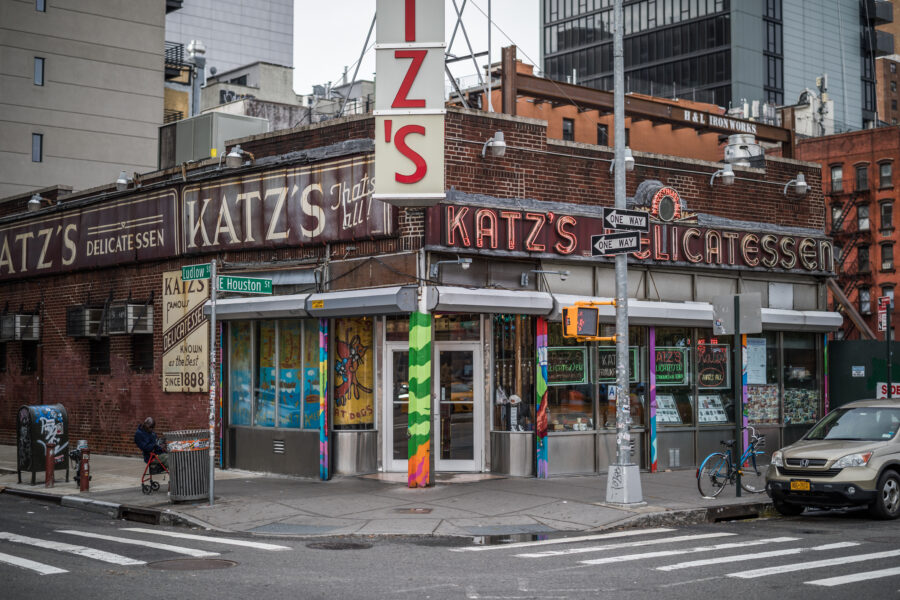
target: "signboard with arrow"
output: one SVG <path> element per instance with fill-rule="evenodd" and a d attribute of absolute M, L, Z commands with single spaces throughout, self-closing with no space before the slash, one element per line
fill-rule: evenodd
<path fill-rule="evenodd" d="M 604 207 L 602 217 L 604 226 L 611 229 L 635 231 L 645 232 L 649 232 L 649 214 L 645 212 Z"/>

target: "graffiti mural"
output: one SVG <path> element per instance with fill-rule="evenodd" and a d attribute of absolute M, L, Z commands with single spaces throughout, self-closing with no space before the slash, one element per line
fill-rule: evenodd
<path fill-rule="evenodd" d="M 372 318 L 340 319 L 336 321 L 334 360 L 334 423 L 335 427 L 368 429 L 374 427 L 374 376 L 373 361 L 370 355 L 373 343 L 373 327 Z"/>
<path fill-rule="evenodd" d="M 328 319 L 319 319 L 319 439 L 320 479 L 325 480 L 329 479 L 329 456 L 328 452 L 329 438 L 328 408 L 327 404 L 328 396 L 327 392 L 328 372 Z"/>
<path fill-rule="evenodd" d="M 409 397 L 408 420 L 410 435 L 408 445 L 408 488 L 424 487 L 430 484 L 430 452 L 431 430 L 430 420 L 431 408 L 431 347 L 432 329 L 431 314 L 415 312 L 410 314 L 409 355 Z"/>
<path fill-rule="evenodd" d="M 535 433 L 537 478 L 549 478 L 549 466 L 548 449 L 549 444 L 547 438 L 549 415 L 547 390 L 548 386 L 548 370 L 547 347 L 548 342 L 547 327 L 547 322 L 545 318 L 539 317 L 536 323 L 536 340 L 537 354 L 536 387 L 538 403 Z"/>

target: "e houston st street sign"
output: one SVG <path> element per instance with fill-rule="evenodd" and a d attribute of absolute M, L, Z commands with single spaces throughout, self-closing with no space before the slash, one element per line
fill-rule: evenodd
<path fill-rule="evenodd" d="M 218 291 L 227 292 L 233 292 L 253 294 L 272 294 L 272 279 L 266 279 L 231 276 L 218 276 Z"/>

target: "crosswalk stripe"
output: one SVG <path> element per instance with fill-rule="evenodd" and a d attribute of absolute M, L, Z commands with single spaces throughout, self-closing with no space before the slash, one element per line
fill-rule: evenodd
<path fill-rule="evenodd" d="M 143 528 L 122 528 L 121 531 L 128 531 L 173 537 L 181 539 L 188 539 L 228 545 L 243 546 L 257 549 L 273 551 L 287 550 L 291 550 L 290 547 L 246 540 L 187 534 L 179 532 L 173 532 Z"/>
<path fill-rule="evenodd" d="M 103 551 L 87 547 L 23 536 L 7 532 L 0 532 L 0 540 L 4 540 L 77 555 L 109 563 L 121 565 L 142 565 L 147 563 L 140 561 L 116 554 Z"/>
<path fill-rule="evenodd" d="M 779 538 L 765 539 L 738 542 L 726 543 L 709 546 L 703 546 L 684 549 L 660 551 L 637 554 L 624 555 L 581 561 L 581 564 L 590 565 L 598 565 L 625 562 L 636 560 L 646 559 L 722 550 L 741 548 L 745 547 L 763 545 L 771 543 L 779 543 L 792 541 L 796 541 L 800 538 L 784 537 Z M 666 570 L 664 567 L 657 570 Z"/>
<path fill-rule="evenodd" d="M 806 584 L 824 586 L 830 587 L 860 581 L 864 581 L 896 575 L 900 575 L 900 567 L 895 567 L 881 570 L 857 573 L 849 575 L 833 577 L 824 579 L 809 581 L 805 582 Z"/>
<path fill-rule="evenodd" d="M 42 575 L 66 573 L 66 570 L 11 555 L 0 553 L 0 563 L 4 563 L 24 568 L 35 571 Z"/>
<path fill-rule="evenodd" d="M 153 542 L 128 538 L 123 538 L 82 531 L 72 530 L 57 530 L 58 533 L 62 533 L 79 536 L 122 543 L 163 550 L 195 557 L 205 557 L 218 556 L 219 553 Z"/>
<path fill-rule="evenodd" d="M 736 535 L 735 533 L 716 533 L 676 536 L 668 538 L 661 538 L 650 540 L 644 540 L 599 546 L 533 553 L 517 554 L 516 557 L 531 558 L 540 558 L 602 551 L 623 548 L 672 543 L 702 539 L 732 536 Z"/>
<path fill-rule="evenodd" d="M 623 531 L 584 536 L 556 538 L 547 540 L 540 540 L 532 542 L 521 542 L 488 546 L 472 546 L 460 548 L 454 548 L 450 550 L 456 552 L 480 551 L 529 547 L 560 544 L 566 544 L 604 539 L 608 539 L 667 532 L 673 531 L 669 528 L 651 528 L 653 529 Z"/>
<path fill-rule="evenodd" d="M 673 564 L 655 568 L 656 570 L 665 571 L 670 571 L 680 569 L 727 563 L 798 554 L 809 551 L 823 551 L 851 547 L 859 545 L 857 542 L 841 542 L 816 547 L 806 548 L 799 548 L 771 551 L 758 553 L 719 557 L 710 559 L 690 561 Z"/>
<path fill-rule="evenodd" d="M 833 567 L 839 565 L 866 561 L 876 559 L 900 556 L 900 550 L 889 551 L 866 554 L 854 556 L 848 556 L 831 559 L 783 565 L 748 571 L 732 573 L 728 574 L 729 577 L 742 578 L 753 578 L 796 571 L 826 567 Z"/>

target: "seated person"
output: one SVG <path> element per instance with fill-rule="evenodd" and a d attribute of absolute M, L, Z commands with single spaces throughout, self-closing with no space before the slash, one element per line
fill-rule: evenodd
<path fill-rule="evenodd" d="M 155 424 L 155 420 L 151 417 L 147 417 L 138 428 L 134 436 L 134 440 L 136 444 L 143 452 L 143 457 L 145 462 L 149 462 L 151 453 L 156 453 L 159 461 L 168 469 L 168 456 L 164 445 L 154 432 Z"/>

